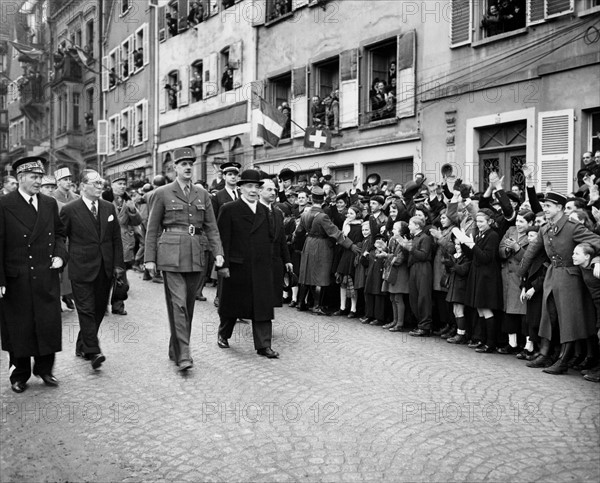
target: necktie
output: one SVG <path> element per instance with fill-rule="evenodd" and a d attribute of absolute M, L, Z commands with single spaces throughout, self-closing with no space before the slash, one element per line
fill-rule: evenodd
<path fill-rule="evenodd" d="M 188 198 L 189 198 L 190 189 L 188 185 L 185 185 L 184 189 L 184 193 L 187 199 Z"/>
<path fill-rule="evenodd" d="M 91 211 L 95 219 L 96 218 L 97 220 L 97 209 L 95 203 L 95 201 L 92 201 L 91 204 Z"/>
<path fill-rule="evenodd" d="M 30 197 L 29 203 L 32 208 L 37 212 L 37 211 L 33 202 L 33 197 Z"/>
<path fill-rule="evenodd" d="M 235 200 L 239 199 L 238 198 L 237 193 L 234 189 L 233 194 L 234 201 Z"/>

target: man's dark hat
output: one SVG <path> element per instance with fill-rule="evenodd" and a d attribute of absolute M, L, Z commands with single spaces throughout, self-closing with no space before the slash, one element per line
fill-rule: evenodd
<path fill-rule="evenodd" d="M 311 193 L 312 201 L 315 202 L 322 202 L 324 199 L 325 195 L 325 191 L 321 188 L 317 186 L 317 187 L 313 188 Z"/>
<path fill-rule="evenodd" d="M 388 241 L 388 239 L 386 235 L 381 233 L 378 234 L 374 236 L 373 241 L 380 240 L 380 239 L 386 242 Z"/>
<path fill-rule="evenodd" d="M 287 272 L 284 274 L 283 283 L 283 289 L 290 289 L 290 288 L 298 286 L 298 276 L 292 272 Z"/>
<path fill-rule="evenodd" d="M 509 192 L 506 192 L 507 197 L 512 201 L 513 201 L 516 203 L 520 203 L 521 201 L 519 196 L 515 193 L 511 191 L 507 191 Z"/>
<path fill-rule="evenodd" d="M 405 198 L 410 198 L 414 197 L 419 190 L 421 186 L 422 186 L 426 179 L 427 178 L 421 178 L 417 181 L 410 181 L 405 184 L 403 193 Z"/>
<path fill-rule="evenodd" d="M 224 174 L 228 172 L 232 172 L 239 173 L 241 168 L 241 164 L 236 162 L 226 162 L 222 164 L 221 163 L 220 168 L 223 173 Z"/>
<path fill-rule="evenodd" d="M 299 176 L 298 181 L 299 182 L 308 182 L 308 179 L 306 175 L 304 174 L 303 174 Z"/>
<path fill-rule="evenodd" d="M 376 185 L 380 184 L 381 180 L 381 176 L 380 175 L 376 173 L 371 173 L 373 174 L 368 175 L 367 180 L 367 184 L 370 185 Z"/>
<path fill-rule="evenodd" d="M 379 195 L 375 195 L 370 198 L 370 201 L 375 201 L 382 205 L 385 203 L 385 200 L 383 196 Z"/>
<path fill-rule="evenodd" d="M 288 168 L 283 168 L 279 174 L 279 178 L 283 181 L 285 181 L 293 179 L 295 175 L 295 172 Z"/>
<path fill-rule="evenodd" d="M 249 169 L 242 172 L 239 179 L 236 184 L 239 186 L 249 183 L 256 183 L 262 187 L 263 183 L 260 172 L 254 169 Z"/>
<path fill-rule="evenodd" d="M 36 156 L 32 156 L 19 159 L 12 164 L 12 168 L 16 174 L 25 173 L 45 174 L 44 164 L 46 161 L 44 158 Z"/>
<path fill-rule="evenodd" d="M 337 200 L 335 201 L 343 200 L 347 205 L 348 203 L 349 197 L 347 192 L 342 192 L 337 195 L 335 199 Z"/>
<path fill-rule="evenodd" d="M 564 207 L 566 205 L 567 201 L 567 197 L 559 193 L 551 191 L 549 191 L 548 193 L 547 191 L 544 201 L 547 202 L 552 202 L 556 204 L 560 205 Z"/>
<path fill-rule="evenodd" d="M 178 148 L 174 150 L 173 155 L 173 159 L 174 165 L 178 163 L 185 160 L 190 160 L 195 161 L 196 157 L 194 150 L 186 147 L 187 148 Z"/>

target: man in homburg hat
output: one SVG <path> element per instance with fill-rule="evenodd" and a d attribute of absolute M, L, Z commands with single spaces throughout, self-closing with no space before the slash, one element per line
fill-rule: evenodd
<path fill-rule="evenodd" d="M 192 183 L 193 169 L 195 154 L 192 148 L 177 148 L 174 152 L 175 181 L 157 189 L 153 198 L 146 237 L 145 265 L 152 275 L 157 269 L 163 271 L 165 295 L 171 335 L 170 339 L 169 356 L 178 366 L 180 371 L 186 371 L 194 367 L 190 345 L 191 329 L 196 295 L 208 262 L 208 250 L 214 254 L 217 268 L 223 265 L 223 250 L 209 193 L 199 185 Z"/>
<path fill-rule="evenodd" d="M 60 303 L 59 270 L 67 260 L 64 226 L 60 221 L 56 199 L 39 193 L 44 172 L 43 157 L 28 157 L 17 160 L 12 166 L 20 183 L 18 189 L 0 198 L 0 327 L 2 342 L 2 349 L 9 352 L 12 369 L 10 376 L 12 390 L 18 393 L 24 392 L 31 374 L 31 357 L 34 357 L 33 373 L 38 376 L 49 386 L 55 386 L 59 384 L 53 373 L 55 353 L 61 351 L 61 310 Z"/>
<path fill-rule="evenodd" d="M 98 369 L 106 359 L 101 350 L 98 335 L 99 329 L 104 317 L 113 279 L 124 275 L 123 249 L 120 228 L 116 210 L 113 204 L 101 198 L 105 182 L 95 170 L 85 170 L 81 179 L 81 198 L 62 207 L 60 215 L 65 227 L 68 243 L 69 254 L 68 273 L 71 280 L 72 291 L 78 316 L 80 328 L 76 344 L 76 355 L 90 361 L 93 369 Z"/>
<path fill-rule="evenodd" d="M 219 306 L 220 324 L 218 336 L 218 344 L 220 348 L 229 348 L 229 343 L 237 318 L 251 319 L 254 342 L 254 346 L 258 354 L 270 358 L 277 358 L 279 354 L 271 348 L 272 330 L 272 320 L 274 316 L 273 269 L 273 259 L 274 225 L 267 207 L 259 201 L 259 190 L 263 183 L 259 172 L 251 169 L 243 172 L 237 183 L 240 188 L 240 199 L 225 205 L 221 209 L 218 221 L 225 257 L 225 265 L 220 274 L 223 278 L 222 283 L 222 291 Z"/>
<path fill-rule="evenodd" d="M 580 243 L 588 242 L 596 251 L 600 250 L 600 237 L 590 231 L 581 224 L 570 221 L 563 211 L 568 198 L 563 195 L 555 192 L 547 192 L 542 208 L 546 215 L 547 223 L 541 227 L 536 241 L 530 243 L 522 260 L 519 272 L 520 277 L 526 274 L 536 255 L 545 250 L 550 262 L 544 281 L 542 313 L 539 332 L 541 339 L 540 356 L 526 364 L 530 367 L 544 368 L 544 372 L 551 374 L 562 374 L 568 371 L 568 360 L 573 354 L 575 341 L 594 335 L 596 331 L 595 326 L 594 307 L 585 286 L 579 270 L 573 263 L 572 256 L 575 246 Z M 551 351 L 550 342 L 555 334 L 559 336 L 562 345 L 559 359 L 554 364 L 550 357 Z"/>

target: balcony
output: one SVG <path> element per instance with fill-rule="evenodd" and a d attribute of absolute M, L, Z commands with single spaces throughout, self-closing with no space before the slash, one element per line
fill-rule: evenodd
<path fill-rule="evenodd" d="M 55 149 L 70 148 L 76 150 L 82 150 L 84 147 L 84 137 L 80 131 L 62 130 L 56 133 L 54 144 Z"/>
<path fill-rule="evenodd" d="M 55 86 L 60 83 L 64 82 L 81 83 L 83 79 L 81 65 L 72 57 L 68 54 L 55 54 L 54 59 L 54 77 L 52 84 Z"/>

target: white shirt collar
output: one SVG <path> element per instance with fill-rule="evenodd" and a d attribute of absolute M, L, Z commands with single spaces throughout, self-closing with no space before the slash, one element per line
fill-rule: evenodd
<path fill-rule="evenodd" d="M 228 186 L 226 184 L 225 189 L 230 195 L 233 199 L 238 199 L 240 196 L 238 194 L 236 189 L 232 189 Z"/>
<path fill-rule="evenodd" d="M 260 198 L 260 203 L 264 205 L 269 211 L 272 211 L 272 205 L 266 203 L 261 199 Z"/>
<path fill-rule="evenodd" d="M 251 203 L 248 201 L 242 196 L 240 196 L 240 199 L 250 207 L 254 214 L 256 214 L 257 206 L 257 202 Z"/>
<path fill-rule="evenodd" d="M 20 193 L 27 203 L 29 204 L 31 198 L 33 197 L 33 205 L 37 211 L 38 209 L 38 199 L 37 195 L 30 195 L 21 190 L 21 188 L 18 188 L 19 193 Z"/>
<path fill-rule="evenodd" d="M 91 211 L 92 202 L 93 201 L 82 195 L 81 198 L 84 202 L 88 209 Z M 95 202 L 96 210 L 98 210 L 99 202 L 97 199 Z"/>

